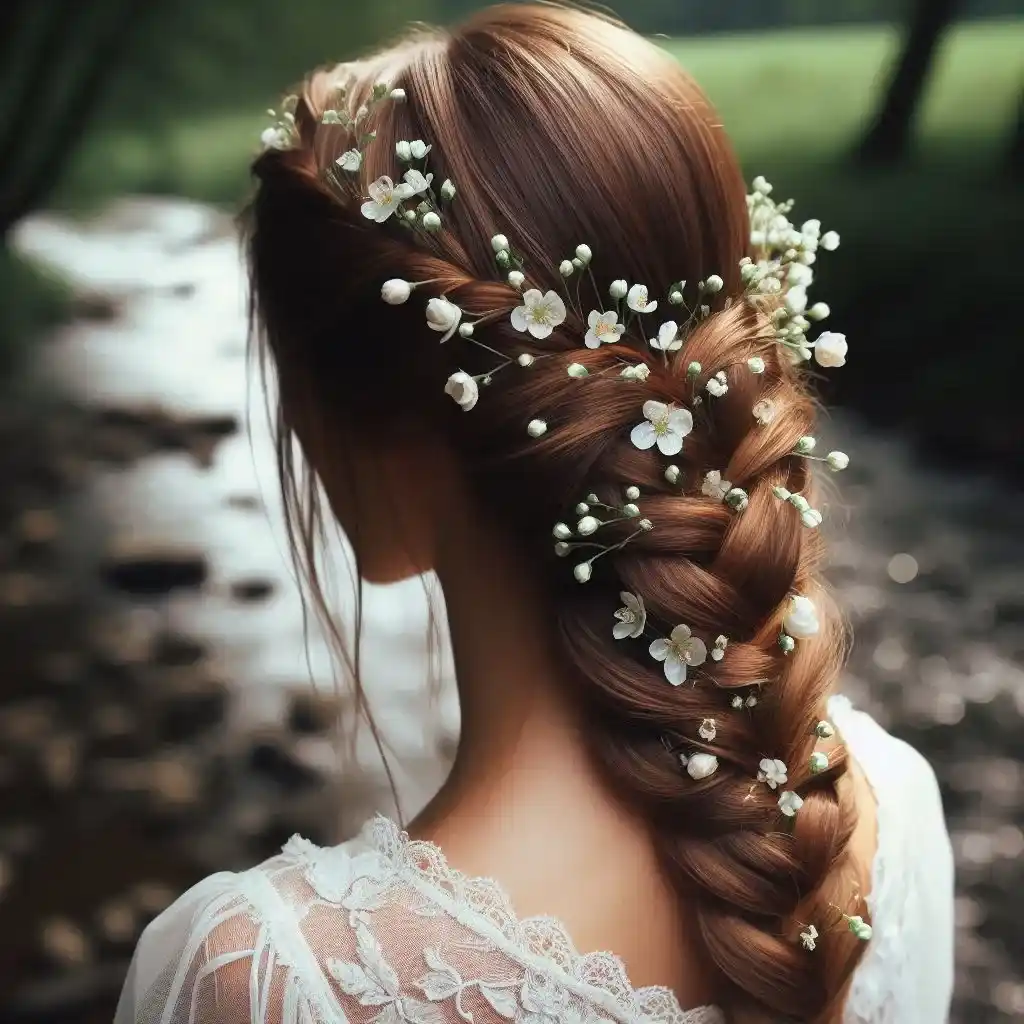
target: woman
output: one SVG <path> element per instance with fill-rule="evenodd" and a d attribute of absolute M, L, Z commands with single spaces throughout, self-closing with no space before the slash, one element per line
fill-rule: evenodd
<path fill-rule="evenodd" d="M 952 980 L 952 865 L 936 783 L 923 759 L 833 693 L 844 650 L 843 629 L 815 571 L 821 552 L 812 467 L 843 469 L 844 454 L 815 455 L 807 366 L 842 366 L 846 339 L 813 327 L 828 307 L 806 301 L 815 255 L 839 241 L 812 220 L 795 229 L 761 178 L 750 201 L 724 131 L 700 91 L 665 53 L 607 19 L 550 6 L 507 6 L 486 11 L 452 34 L 419 34 L 377 56 L 313 75 L 264 136 L 250 221 L 255 320 L 277 375 L 285 492 L 295 501 L 319 482 L 356 550 L 361 578 L 383 583 L 434 570 L 445 588 L 464 729 L 450 779 L 405 834 L 381 817 L 345 846 L 321 850 L 298 838 L 261 867 L 200 882 L 145 932 L 125 988 L 117 1022 L 514 1021 L 937 1023 L 946 1019 Z M 312 474 L 297 474 L 288 456 L 294 437 Z"/>

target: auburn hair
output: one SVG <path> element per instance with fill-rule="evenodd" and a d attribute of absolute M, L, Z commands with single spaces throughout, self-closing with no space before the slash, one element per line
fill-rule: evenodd
<path fill-rule="evenodd" d="M 645 817 L 668 877 L 694 911 L 704 945 L 721 974 L 722 1004 L 731 1020 L 839 1022 L 848 982 L 863 946 L 842 924 L 836 908 L 849 906 L 846 850 L 856 821 L 852 798 L 836 786 L 847 767 L 842 747 L 831 752 L 827 771 L 810 774 L 815 728 L 844 657 L 845 633 L 817 575 L 822 541 L 771 489 L 778 485 L 814 498 L 808 461 L 792 455 L 799 438 L 812 432 L 817 410 L 802 375 L 778 349 L 767 311 L 744 298 L 738 266 L 750 243 L 743 176 L 723 128 L 703 93 L 669 54 L 606 17 L 551 5 L 512 5 L 487 8 L 450 33 L 418 31 L 383 53 L 312 74 L 297 99 L 295 147 L 263 154 L 253 163 L 258 185 L 247 216 L 255 331 L 276 371 L 282 480 L 309 571 L 313 566 L 315 471 L 291 461 L 294 412 L 316 409 L 328 433 L 379 406 L 379 395 L 448 436 L 495 517 L 506 517 L 534 551 L 557 618 L 568 678 L 596 762 L 616 796 Z M 663 295 L 671 283 L 721 275 L 725 286 L 680 351 L 663 360 L 632 330 L 616 344 L 586 350 L 575 313 L 542 343 L 513 330 L 506 315 L 479 330 L 488 346 L 512 357 L 527 352 L 548 358 L 498 373 L 468 416 L 443 393 L 452 372 L 486 373 L 495 359 L 457 336 L 441 345 L 422 317 L 427 297 L 444 294 L 470 316 L 518 306 L 521 296 L 497 273 L 490 238 L 507 232 L 537 288 L 560 288 L 558 263 L 586 241 L 599 294 L 584 283 L 583 309 L 599 307 L 612 279 L 639 280 Z M 396 140 L 429 141 L 431 171 L 460 189 L 440 231 L 428 237 L 366 220 L 358 209 L 370 181 L 394 172 Z M 634 483 L 654 528 L 594 565 L 594 578 L 582 587 L 552 550 L 551 527 L 590 491 L 613 503 Z M 669 687 L 643 641 L 613 641 L 610 618 L 622 589 L 642 595 L 651 621 L 665 632 L 684 622 L 700 637 L 728 636 L 727 656 L 703 665 L 688 685 Z M 679 481 L 667 483 L 663 456 L 634 447 L 628 436 L 648 398 L 692 409 L 696 425 L 678 458 Z M 353 142 L 348 128 L 320 121 L 344 87 L 351 113 L 368 100 L 378 81 L 406 90 L 407 101 L 375 105 L 364 165 L 347 186 L 331 168 Z M 821 631 L 787 657 L 777 642 L 788 598 L 814 595 Z M 794 819 L 782 819 L 770 788 L 753 784 L 761 757 L 782 758 L 805 802 Z M 750 506 L 740 514 L 700 492 L 703 475 L 713 468 L 748 492 Z M 697 782 L 681 768 L 672 737 L 718 756 L 719 770 Z M 380 285 L 388 278 L 428 281 L 405 306 L 383 304 Z M 618 379 L 624 347 L 652 371 L 644 383 Z M 703 385 L 719 369 L 728 372 L 728 395 L 710 400 Z M 758 425 L 751 407 L 770 397 L 781 412 L 770 425 Z M 817 922 L 820 935 L 812 953 L 798 939 L 805 922 Z M 714 741 L 697 739 L 704 717 L 720 722 Z M 531 418 L 545 419 L 549 430 L 536 440 L 525 429 Z M 582 381 L 566 375 L 569 362 L 583 363 L 592 376 Z M 753 693 L 758 704 L 736 710 L 730 699 Z M 758 376 L 745 365 L 755 355 L 767 366 Z"/>

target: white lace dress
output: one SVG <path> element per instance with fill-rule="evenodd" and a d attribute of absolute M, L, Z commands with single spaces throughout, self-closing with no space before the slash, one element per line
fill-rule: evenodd
<path fill-rule="evenodd" d="M 278 855 L 250 871 L 217 874 L 197 884 L 149 926 L 138 944 L 114 1024 L 460 1024 L 722 1024 L 723 1015 L 713 1007 L 684 1010 L 667 987 L 631 988 L 622 961 L 610 952 L 579 954 L 562 924 L 548 917 L 517 919 L 504 893 L 493 880 L 468 877 L 449 867 L 437 846 L 407 839 L 393 821 L 377 816 L 350 843 L 323 849 L 295 836 Z M 871 782 L 878 801 L 878 845 L 870 900 L 875 933 L 856 975 L 845 1013 L 848 1024 L 940 1024 L 947 1019 L 953 976 L 953 863 L 934 774 L 919 754 L 837 696 L 829 713 Z"/>

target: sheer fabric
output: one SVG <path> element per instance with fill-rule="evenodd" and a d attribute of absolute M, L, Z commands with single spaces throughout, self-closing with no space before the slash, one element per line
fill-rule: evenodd
<path fill-rule="evenodd" d="M 493 880 L 467 877 L 449 866 L 436 845 L 409 840 L 392 821 L 378 816 L 352 842 L 326 849 L 294 836 L 278 856 L 245 873 L 219 873 L 197 884 L 149 926 L 138 944 L 114 1024 L 496 1024 L 723 1024 L 724 1016 L 713 1006 L 684 1011 L 670 990 L 661 987 L 631 988 L 622 961 L 610 952 L 578 954 L 564 926 L 548 916 L 518 920 L 501 888 Z M 952 858 L 934 775 L 922 757 L 840 698 L 834 698 L 829 712 L 874 787 L 878 803 L 879 844 L 873 869 L 872 910 L 875 934 L 856 976 L 847 1005 L 847 1024 L 939 1024 L 946 1019 L 952 987 Z"/>

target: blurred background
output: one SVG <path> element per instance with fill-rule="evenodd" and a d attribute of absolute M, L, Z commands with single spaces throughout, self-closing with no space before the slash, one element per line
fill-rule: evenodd
<path fill-rule="evenodd" d="M 336 725 L 352 713 L 317 630 L 307 631 L 286 551 L 258 383 L 245 362 L 244 292 L 231 216 L 248 191 L 247 166 L 270 105 L 311 65 L 353 55 L 416 20 L 449 23 L 479 5 L 467 0 L 6 0 L 0 11 L 0 824 L 0 1022 L 109 1022 L 131 948 L 145 923 L 199 876 L 263 859 L 294 831 L 328 843 L 376 809 L 393 810 L 386 776 L 371 740 L 361 737 L 343 774 Z M 1019 251 L 1024 223 L 1024 23 L 1020 0 L 613 0 L 611 7 L 680 58 L 710 93 L 739 149 L 749 178 L 761 172 L 844 240 L 820 268 L 818 293 L 852 341 L 850 365 L 829 379 L 831 414 L 820 441 L 853 457 L 826 522 L 833 535 L 831 574 L 857 638 L 844 689 L 928 756 L 940 778 L 959 864 L 957 1024 L 1024 1019 L 1024 438 L 1018 390 L 1023 373 Z M 442 649 L 440 694 L 428 697 L 424 587 L 415 582 L 367 593 L 365 671 L 406 814 L 412 814 L 441 781 L 459 729 L 449 665 Z M 346 625 L 352 603 L 341 571 L 336 604 Z M 346 550 L 339 539 L 327 559 L 344 570 Z"/>

